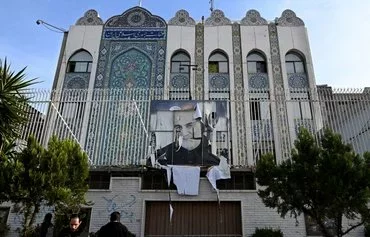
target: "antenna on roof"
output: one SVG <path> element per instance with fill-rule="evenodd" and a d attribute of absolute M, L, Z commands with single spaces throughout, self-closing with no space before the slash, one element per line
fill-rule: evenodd
<path fill-rule="evenodd" d="M 214 0 L 210 0 L 209 3 L 211 4 L 210 11 L 213 12 L 214 8 Z"/>
<path fill-rule="evenodd" d="M 139 6 L 142 7 L 142 0 L 139 0 Z"/>

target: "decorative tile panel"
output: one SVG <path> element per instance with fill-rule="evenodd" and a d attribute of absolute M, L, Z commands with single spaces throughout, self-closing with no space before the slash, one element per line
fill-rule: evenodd
<path fill-rule="evenodd" d="M 98 15 L 98 12 L 95 10 L 91 9 L 86 12 L 83 17 L 81 17 L 78 21 L 77 19 L 76 25 L 102 25 L 104 24 L 102 20 Z"/>
<path fill-rule="evenodd" d="M 280 53 L 278 36 L 277 29 L 275 23 L 268 24 L 270 47 L 271 54 L 272 72 L 273 76 L 276 105 L 277 117 L 277 125 L 279 140 L 281 144 L 281 149 L 282 159 L 287 159 L 290 155 L 290 151 L 291 147 L 290 140 L 289 129 L 287 117 L 287 110 L 285 100 L 285 95 L 283 79 L 281 67 Z"/>
<path fill-rule="evenodd" d="M 120 15 L 110 18 L 104 25 L 98 61 L 94 88 L 103 90 L 95 90 L 93 97 L 94 102 L 91 109 L 86 141 L 87 150 L 91 150 L 95 157 L 101 157 L 100 164 L 116 164 L 123 160 L 129 164 L 136 164 L 147 154 L 145 149 L 149 140 L 145 137 L 140 137 L 136 134 L 141 134 L 147 129 L 148 104 L 136 102 L 141 100 L 146 102 L 154 98 L 163 99 L 167 29 L 166 22 L 161 18 L 140 7 L 134 7 Z M 133 151 L 135 157 L 126 157 L 125 152 L 118 155 L 118 151 Z M 119 147 L 123 144 L 136 144 L 129 147 Z M 154 88 L 159 90 L 151 90 Z"/>
<path fill-rule="evenodd" d="M 288 74 L 288 83 L 290 88 L 309 88 L 309 85 L 307 75 L 304 73 L 291 73 L 293 74 Z"/>
<path fill-rule="evenodd" d="M 171 73 L 171 83 L 170 81 L 171 88 L 182 89 L 189 89 L 190 85 L 190 81 L 189 76 L 188 74 L 180 73 Z"/>
<path fill-rule="evenodd" d="M 249 89 L 269 89 L 268 73 L 249 73 L 248 76 L 249 85 Z"/>
<path fill-rule="evenodd" d="M 63 86 L 64 89 L 87 89 L 88 87 L 90 77 L 90 73 L 66 73 L 66 74 Z"/>
<path fill-rule="evenodd" d="M 123 29 L 109 28 L 105 28 L 103 34 L 103 39 L 112 40 L 162 40 L 166 39 L 166 30 L 164 29 L 155 29 L 157 28 L 149 29 L 143 29 L 127 28 Z"/>
<path fill-rule="evenodd" d="M 88 133 L 86 143 L 86 150 L 90 157 L 95 157 L 97 164 L 101 165 L 110 166 L 119 165 L 123 166 L 132 165 L 139 165 L 142 159 L 148 154 L 146 149 L 150 139 L 146 135 L 148 124 L 148 120 L 142 118 L 147 118 L 149 111 L 148 101 L 149 89 L 117 90 L 98 90 L 94 92 L 94 103 L 92 103 Z M 126 154 L 132 154 L 129 156 Z"/>
<path fill-rule="evenodd" d="M 204 25 L 200 23 L 199 22 L 196 26 L 196 32 L 195 51 L 196 49 L 195 56 L 195 64 L 198 65 L 196 72 L 195 79 L 195 98 L 192 99 L 201 100 L 204 98 Z"/>
<path fill-rule="evenodd" d="M 95 88 L 111 88 L 112 85 L 109 81 L 111 78 L 112 69 L 111 68 L 114 60 L 121 55 L 131 50 L 136 50 L 140 52 L 145 55 L 149 59 L 151 67 L 150 73 L 148 78 L 149 80 L 147 85 L 148 87 L 163 88 L 164 83 L 163 80 L 164 76 L 165 56 L 165 47 L 166 41 L 162 41 L 134 42 L 132 41 L 128 42 L 104 40 L 102 42 L 98 64 L 96 81 L 95 82 Z"/>
<path fill-rule="evenodd" d="M 147 28 L 151 27 L 158 28 L 166 28 L 167 26 L 166 21 L 162 18 L 158 16 L 154 15 L 153 16 L 150 12 L 143 8 L 139 7 L 133 7 L 122 14 L 120 15 L 114 16 L 107 20 L 105 24 L 105 27 L 120 27 L 118 28 L 127 27 L 143 27 Z"/>
<path fill-rule="evenodd" d="M 285 26 L 289 27 L 296 26 L 303 26 L 305 25 L 302 19 L 298 18 L 295 13 L 294 11 L 288 9 L 283 12 L 281 17 L 276 20 L 276 23 L 280 26 Z"/>
<path fill-rule="evenodd" d="M 241 20 L 240 25 L 253 26 L 263 25 L 267 25 L 268 23 L 265 19 L 261 17 L 259 12 L 256 10 L 249 10 L 246 14 L 246 16 Z"/>
<path fill-rule="evenodd" d="M 242 68 L 241 38 L 240 31 L 240 25 L 235 22 L 232 26 L 232 32 L 233 54 L 233 60 L 234 64 L 233 66 L 234 74 L 235 108 L 235 114 L 236 122 L 235 120 L 237 139 L 237 148 L 238 146 L 237 154 L 239 158 L 240 163 L 244 164 L 246 162 L 247 152 L 246 130 L 246 126 L 244 104 L 244 88 Z"/>
<path fill-rule="evenodd" d="M 209 89 L 210 91 L 215 90 L 229 90 L 230 86 L 230 81 L 229 74 L 227 73 L 210 73 L 209 76 Z"/>
<path fill-rule="evenodd" d="M 227 25 L 231 25 L 231 21 L 227 18 L 225 16 L 223 12 L 224 11 L 218 10 L 213 10 L 210 17 L 206 19 L 205 24 L 207 26 L 218 26 Z"/>
<path fill-rule="evenodd" d="M 185 26 L 195 26 L 196 24 L 193 18 L 190 17 L 188 12 L 185 10 L 179 10 L 176 14 L 168 23 L 168 25 Z"/>
<path fill-rule="evenodd" d="M 109 88 L 144 88 L 148 88 L 150 82 L 149 80 L 151 72 L 151 62 L 150 58 L 140 51 L 135 49 L 131 49 L 115 58 L 112 64 L 109 83 Z"/>

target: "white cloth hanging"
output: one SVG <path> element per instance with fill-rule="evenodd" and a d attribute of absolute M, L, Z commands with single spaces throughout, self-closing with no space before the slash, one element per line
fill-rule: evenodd
<path fill-rule="evenodd" d="M 216 181 L 222 179 L 230 179 L 231 177 L 230 171 L 230 167 L 227 163 L 227 159 L 225 157 L 221 156 L 220 158 L 220 162 L 218 166 L 212 166 L 208 171 L 206 175 L 213 188 L 216 190 L 217 194 L 218 195 L 219 195 L 219 191 L 217 187 Z"/>
<path fill-rule="evenodd" d="M 199 193 L 200 171 L 200 167 L 171 165 L 174 185 L 175 184 L 176 185 L 178 194 L 183 195 L 198 195 Z"/>

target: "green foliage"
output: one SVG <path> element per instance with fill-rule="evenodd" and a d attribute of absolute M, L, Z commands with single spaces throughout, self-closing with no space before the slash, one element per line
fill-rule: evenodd
<path fill-rule="evenodd" d="M 279 229 L 275 230 L 271 228 L 256 228 L 255 233 L 251 236 L 254 237 L 283 237 L 283 233 Z"/>
<path fill-rule="evenodd" d="M 15 140 L 19 137 L 20 133 L 21 125 L 27 121 L 27 112 L 26 110 L 29 99 L 24 91 L 31 85 L 34 84 L 35 79 L 29 80 L 26 79 L 25 68 L 17 72 L 12 71 L 6 59 L 4 61 L 0 60 L 0 191 L 0 203 L 9 200 L 9 194 L 14 175 L 17 174 L 19 166 L 13 159 L 16 155 L 15 146 Z"/>
<path fill-rule="evenodd" d="M 369 223 L 365 223 L 364 227 L 364 231 L 365 237 L 370 237 L 370 224 Z"/>
<path fill-rule="evenodd" d="M 258 184 L 266 187 L 257 192 L 267 207 L 276 208 L 283 218 L 289 213 L 292 216 L 296 217 L 302 213 L 311 217 L 319 226 L 324 236 L 333 236 L 325 225 L 325 221 L 329 219 L 334 221 L 335 229 L 339 237 L 343 236 L 353 229 L 363 224 L 365 220 L 369 218 L 369 212 L 367 204 L 370 199 L 370 154 L 367 153 L 362 157 L 354 153 L 351 146 L 343 143 L 339 134 L 334 134 L 331 130 L 326 130 L 318 143 L 313 136 L 305 129 L 301 129 L 298 138 L 295 142 L 295 149 L 292 150 L 292 158 L 285 161 L 278 165 L 274 161 L 271 155 L 264 156 L 257 164 L 256 176 Z M 344 217 L 356 221 L 359 216 L 360 218 L 357 223 L 345 230 L 342 229 L 342 218 Z"/>
<path fill-rule="evenodd" d="M 27 141 L 27 147 L 16 157 L 15 161 L 21 164 L 18 174 L 15 176 L 11 191 L 8 198 L 13 202 L 20 205 L 20 211 L 24 216 L 23 228 L 21 232 L 22 236 L 28 236 L 32 231 L 36 216 L 42 205 L 48 205 L 63 206 L 85 204 L 87 203 L 84 196 L 88 189 L 87 181 L 88 175 L 88 162 L 87 155 L 82 151 L 76 142 L 68 140 L 60 140 L 55 137 L 51 138 L 47 149 L 43 148 L 32 136 Z"/>
<path fill-rule="evenodd" d="M 0 236 L 6 236 L 6 235 L 10 229 L 9 225 L 8 225 L 5 223 L 1 221 L 0 224 Z"/>
<path fill-rule="evenodd" d="M 9 200 L 9 195 L 14 188 L 13 186 L 16 178 L 21 168 L 21 164 L 15 159 L 17 153 L 15 150 L 15 144 L 14 142 L 10 142 L 6 140 L 3 144 L 2 151 L 0 151 L 0 190 L 2 190 L 0 193 L 0 203 Z"/>
<path fill-rule="evenodd" d="M 5 58 L 4 63 L 0 59 L 0 152 L 2 151 L 3 143 L 6 141 L 10 141 L 19 136 L 20 130 L 20 126 L 27 121 L 27 112 L 25 109 L 26 104 L 29 100 L 29 99 L 24 92 L 26 88 L 35 83 L 35 79 L 29 80 L 26 79 L 25 68 L 17 72 L 12 71 L 6 59 Z"/>

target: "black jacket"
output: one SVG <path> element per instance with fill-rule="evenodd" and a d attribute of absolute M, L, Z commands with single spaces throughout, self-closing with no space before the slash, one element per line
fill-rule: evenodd
<path fill-rule="evenodd" d="M 60 233 L 58 237 L 79 237 L 82 231 L 78 230 L 74 232 L 71 231 L 69 227 L 65 228 L 64 228 Z"/>
<path fill-rule="evenodd" d="M 212 154 L 208 146 L 208 139 L 204 136 L 203 136 L 200 143 L 197 147 L 192 150 L 188 150 L 182 146 L 180 149 L 177 148 L 175 143 L 171 143 L 164 147 L 156 151 L 156 158 L 161 165 L 201 165 L 208 166 L 219 165 L 220 159 L 216 155 Z M 167 160 L 162 159 L 164 153 Z"/>
<path fill-rule="evenodd" d="M 122 224 L 123 223 L 117 222 L 109 222 L 100 229 L 98 233 L 98 237 L 133 237 L 136 236 L 129 231 L 128 231 L 127 227 Z"/>

